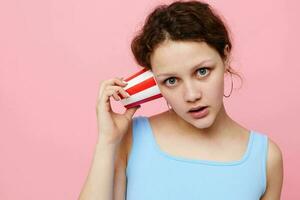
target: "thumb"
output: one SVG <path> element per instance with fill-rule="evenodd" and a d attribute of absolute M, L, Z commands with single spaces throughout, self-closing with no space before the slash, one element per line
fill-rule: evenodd
<path fill-rule="evenodd" d="M 134 114 L 137 110 L 138 109 L 142 106 L 140 105 L 133 107 L 126 110 L 125 113 L 126 117 L 129 119 L 131 119 Z"/>

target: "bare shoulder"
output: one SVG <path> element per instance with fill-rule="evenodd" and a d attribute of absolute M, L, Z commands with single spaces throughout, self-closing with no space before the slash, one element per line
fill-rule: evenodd
<path fill-rule="evenodd" d="M 267 170 L 267 186 L 266 191 L 261 200 L 267 200 L 271 199 L 278 200 L 280 199 L 283 181 L 283 155 L 281 150 L 279 146 L 275 141 L 270 138 L 268 138 L 268 149 Z"/>
<path fill-rule="evenodd" d="M 276 142 L 272 139 L 270 137 L 268 138 L 269 142 L 268 154 L 269 158 L 268 161 L 270 161 L 270 164 L 280 164 L 282 161 L 282 152 L 280 148 Z"/>
<path fill-rule="evenodd" d="M 268 175 L 273 175 L 277 174 L 278 176 L 277 171 L 278 173 L 280 169 L 281 171 L 283 167 L 283 157 L 282 152 L 279 146 L 275 141 L 270 138 L 268 138 L 268 157 L 267 162 L 268 172 L 273 173 Z M 269 176 L 270 178 L 272 177 L 270 176 Z"/>

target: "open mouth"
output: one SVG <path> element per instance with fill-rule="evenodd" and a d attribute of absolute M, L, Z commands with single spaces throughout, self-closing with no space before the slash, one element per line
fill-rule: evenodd
<path fill-rule="evenodd" d="M 198 112 L 204 110 L 207 106 L 203 107 L 200 108 L 200 109 L 189 111 L 190 112 Z"/>

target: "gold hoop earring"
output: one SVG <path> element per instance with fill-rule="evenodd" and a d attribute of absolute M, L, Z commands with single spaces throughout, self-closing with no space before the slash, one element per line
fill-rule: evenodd
<path fill-rule="evenodd" d="M 231 77 L 231 88 L 230 93 L 227 97 L 224 93 L 223 96 L 227 98 L 230 97 L 233 89 L 233 82 L 232 73 L 229 72 Z"/>

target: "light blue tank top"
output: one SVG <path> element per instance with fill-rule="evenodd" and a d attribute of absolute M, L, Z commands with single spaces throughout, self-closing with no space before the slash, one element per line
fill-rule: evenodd
<path fill-rule="evenodd" d="M 154 137 L 150 123 L 147 117 L 139 115 L 133 118 L 132 145 L 129 154 L 128 162 L 126 170 L 127 181 L 126 200 L 259 200 L 265 191 L 266 187 L 266 167 L 268 143 L 268 137 L 264 134 L 251 130 L 250 139 L 249 138 L 247 149 L 241 160 L 229 162 L 202 160 L 197 160 L 174 156 L 168 154 L 160 149 Z"/>

